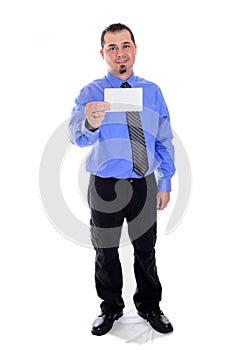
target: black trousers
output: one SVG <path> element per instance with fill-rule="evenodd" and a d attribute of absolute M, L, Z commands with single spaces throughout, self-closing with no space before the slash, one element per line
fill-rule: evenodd
<path fill-rule="evenodd" d="M 95 283 L 98 296 L 102 299 L 101 308 L 103 312 L 120 312 L 124 307 L 124 302 L 122 298 L 122 291 L 123 281 L 121 265 L 118 252 L 122 226 L 125 218 L 128 225 L 128 233 L 134 249 L 134 270 L 137 287 L 133 299 L 137 310 L 143 312 L 148 312 L 157 308 L 161 299 L 162 288 L 158 276 L 157 271 L 155 254 L 156 232 L 156 215 L 157 211 L 156 206 L 156 182 L 154 174 L 141 179 L 131 179 L 101 178 L 91 174 L 89 183 L 88 196 L 88 200 L 91 211 L 90 229 L 92 242 L 96 252 L 95 271 Z"/>

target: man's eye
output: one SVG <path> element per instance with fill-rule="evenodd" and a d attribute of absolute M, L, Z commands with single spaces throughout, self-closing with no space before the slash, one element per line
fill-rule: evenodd
<path fill-rule="evenodd" d="M 109 51 L 115 51 L 116 49 L 116 47 L 111 47 L 110 46 Z"/>
<path fill-rule="evenodd" d="M 130 48 L 130 46 L 131 45 L 128 44 L 124 45 L 124 48 Z"/>

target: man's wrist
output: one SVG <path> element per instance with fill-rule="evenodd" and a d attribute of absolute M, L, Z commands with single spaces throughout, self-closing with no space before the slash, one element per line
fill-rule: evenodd
<path fill-rule="evenodd" d="M 93 131 L 95 131 L 99 129 L 100 128 L 95 128 L 91 126 L 91 124 L 87 121 L 89 120 L 85 119 L 85 126 L 88 130 Z"/>

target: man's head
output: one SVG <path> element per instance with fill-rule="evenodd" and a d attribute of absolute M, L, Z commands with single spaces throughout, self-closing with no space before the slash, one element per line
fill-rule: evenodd
<path fill-rule="evenodd" d="M 125 25 L 120 23 L 115 23 L 117 24 L 112 24 L 105 28 L 102 33 L 101 38 L 101 46 L 103 50 L 105 43 L 105 34 L 108 33 L 112 33 L 119 32 L 123 30 L 127 30 L 130 34 L 132 42 L 135 44 L 135 41 L 134 36 L 131 30 L 128 26 Z"/>
<path fill-rule="evenodd" d="M 118 77 L 123 80 L 128 79 L 132 72 L 136 54 L 137 52 L 137 48 L 135 42 L 134 36 L 130 28 L 123 24 L 117 23 L 109 26 L 102 32 L 101 39 L 101 44 L 102 48 L 100 52 L 108 67 L 110 73 Z"/>

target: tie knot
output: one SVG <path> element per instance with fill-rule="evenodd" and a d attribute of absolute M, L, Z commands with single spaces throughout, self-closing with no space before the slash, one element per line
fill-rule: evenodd
<path fill-rule="evenodd" d="M 125 82 L 121 84 L 121 88 L 131 88 L 130 84 L 127 82 Z"/>

